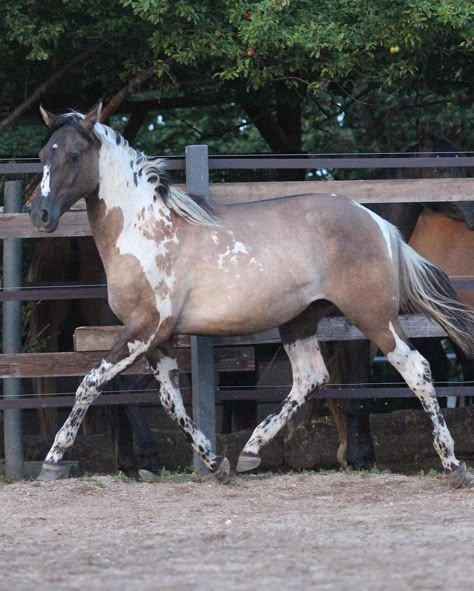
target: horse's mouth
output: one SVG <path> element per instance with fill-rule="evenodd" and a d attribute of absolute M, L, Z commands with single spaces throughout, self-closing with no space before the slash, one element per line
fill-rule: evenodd
<path fill-rule="evenodd" d="M 56 221 L 55 223 L 50 225 L 46 226 L 39 227 L 40 230 L 45 232 L 48 233 L 52 233 L 56 230 L 58 226 L 58 222 Z"/>

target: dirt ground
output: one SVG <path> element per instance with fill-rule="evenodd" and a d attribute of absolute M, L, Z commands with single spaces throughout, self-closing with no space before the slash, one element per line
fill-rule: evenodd
<path fill-rule="evenodd" d="M 26 482 L 0 486 L 0 590 L 157 590 L 161 591 L 320 590 L 362 589 L 367 590 L 469 590 L 474 588 L 474 489 L 451 492 L 442 477 L 411 477 L 388 474 L 301 474 L 238 478 L 227 486 L 213 482 L 179 482 L 137 483 L 110 477 L 93 477 L 46 483 Z"/>

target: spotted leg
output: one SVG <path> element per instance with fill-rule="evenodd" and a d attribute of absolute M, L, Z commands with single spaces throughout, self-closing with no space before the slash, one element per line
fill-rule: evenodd
<path fill-rule="evenodd" d="M 154 376 L 160 384 L 160 400 L 165 410 L 172 420 L 176 422 L 191 445 L 194 451 L 202 460 L 211 473 L 222 482 L 228 482 L 230 475 L 230 465 L 228 459 L 222 456 L 217 456 L 213 453 L 211 444 L 207 437 L 201 432 L 186 413 L 179 388 L 178 367 L 174 350 L 172 344 L 167 344 L 147 353 L 147 358 Z"/>
<path fill-rule="evenodd" d="M 417 350 L 410 346 L 409 342 L 403 334 L 401 327 L 396 321 L 389 323 L 389 329 L 395 342 L 395 347 L 388 351 L 384 351 L 389 361 L 398 371 L 421 402 L 423 408 L 432 421 L 434 446 L 439 456 L 444 469 L 449 477 L 450 485 L 455 488 L 474 485 L 473 478 L 466 470 L 465 462 L 460 462 L 455 456 L 453 440 L 439 406 L 432 380 L 430 366 L 428 362 Z"/>
<path fill-rule="evenodd" d="M 292 390 L 282 404 L 280 411 L 270 415 L 258 425 L 240 455 L 237 466 L 237 471 L 241 472 L 255 469 L 260 463 L 259 452 L 261 448 L 269 443 L 272 439 L 311 396 L 314 390 L 328 382 L 329 376 L 316 337 L 312 336 L 290 342 L 285 342 L 284 334 L 281 330 L 283 343 L 291 363 L 293 378 Z"/>
<path fill-rule="evenodd" d="M 100 394 L 102 386 L 111 380 L 131 364 L 148 349 L 148 344 L 138 339 L 136 335 L 132 338 L 127 332 L 120 339 L 106 357 L 84 377 L 76 393 L 76 401 L 70 414 L 63 426 L 58 432 L 51 448 L 44 462 L 38 479 L 45 481 L 58 479 L 67 475 L 67 471 L 62 462 L 63 455 L 68 448 L 72 446 L 83 419 L 90 405 Z"/>

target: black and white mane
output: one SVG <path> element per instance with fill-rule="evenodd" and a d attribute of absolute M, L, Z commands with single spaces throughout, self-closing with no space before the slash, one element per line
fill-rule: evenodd
<path fill-rule="evenodd" d="M 122 135 L 108 126 L 101 123 L 95 123 L 92 135 L 79 122 L 85 118 L 83 114 L 74 111 L 58 116 L 51 130 L 53 132 L 64 126 L 73 126 L 87 141 L 97 142 L 98 147 L 104 143 L 117 146 L 123 150 L 127 157 L 134 176 L 135 185 L 143 178 L 155 187 L 155 194 L 160 197 L 168 208 L 189 222 L 197 225 L 218 226 L 219 222 L 210 204 L 202 197 L 191 195 L 172 185 L 166 174 L 166 161 L 158 157 L 148 156 L 142 152 L 134 149 Z"/>

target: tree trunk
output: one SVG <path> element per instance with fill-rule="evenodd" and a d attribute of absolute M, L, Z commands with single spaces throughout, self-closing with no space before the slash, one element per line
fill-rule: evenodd
<path fill-rule="evenodd" d="M 141 84 L 150 78 L 154 73 L 155 69 L 152 67 L 140 72 L 115 94 L 108 102 L 101 112 L 101 122 L 106 122 L 113 113 L 115 113 L 126 99 L 137 91 Z"/>
<path fill-rule="evenodd" d="M 301 104 L 302 100 L 298 93 L 281 84 L 276 87 L 275 95 L 271 97 L 262 93 L 248 95 L 241 102 L 242 107 L 267 143 L 272 151 L 278 154 L 302 154 L 302 113 Z M 278 180 L 304 180 L 305 170 L 293 169 L 278 171 Z M 276 108 L 273 114 L 271 104 L 276 96 Z"/>

